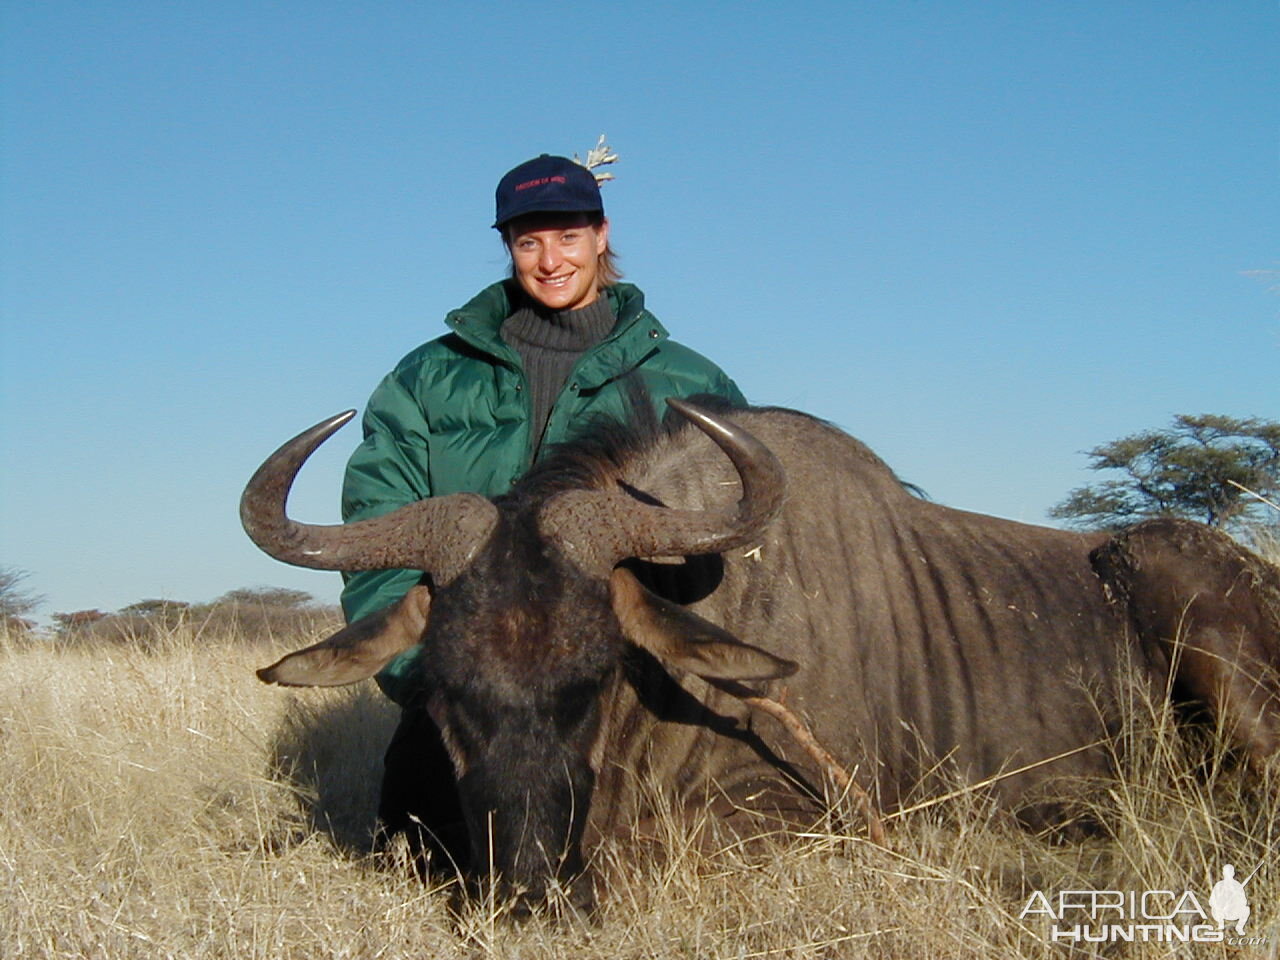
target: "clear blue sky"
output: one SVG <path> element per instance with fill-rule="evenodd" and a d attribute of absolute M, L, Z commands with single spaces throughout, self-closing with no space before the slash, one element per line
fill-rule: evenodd
<path fill-rule="evenodd" d="M 717 360 L 756 402 L 796 406 L 841 424 L 941 502 L 1033 522 L 1090 474 L 1080 450 L 1188 412 L 1280 417 L 1280 324 L 1277 167 L 1280 19 L 1275 2 L 775 2 L 735 3 L 146 2 L 3 2 L 2 384 L 0 564 L 31 571 L 30 588 L 49 597 L 41 612 L 117 607 L 148 596 L 203 601 L 237 586 L 274 583 L 336 598 L 338 575 L 295 570 L 261 556 L 240 531 L 235 508 L 242 485 L 263 455 L 303 427 L 364 400 L 401 354 L 442 332 L 442 315 L 503 273 L 504 259 L 491 223 L 493 184 L 506 169 L 539 152 L 583 153 L 603 131 L 622 157 L 605 197 L 623 267 L 676 337 Z M 334 521 L 341 468 L 358 435 L 348 426 L 306 468 L 293 502 L 301 519 Z"/>

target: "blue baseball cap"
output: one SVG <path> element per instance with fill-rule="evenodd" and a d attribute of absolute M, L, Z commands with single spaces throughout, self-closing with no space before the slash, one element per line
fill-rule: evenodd
<path fill-rule="evenodd" d="M 512 220 L 526 214 L 540 212 L 603 212 L 601 193 L 595 177 L 585 166 L 567 158 L 545 154 L 519 165 L 503 176 L 496 189 L 496 217 L 493 226 L 498 229 Z"/>

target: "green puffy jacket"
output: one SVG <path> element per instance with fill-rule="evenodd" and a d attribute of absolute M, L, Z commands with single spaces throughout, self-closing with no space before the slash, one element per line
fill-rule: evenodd
<path fill-rule="evenodd" d="M 508 491 L 534 460 L 527 385 L 519 353 L 502 340 L 499 327 L 513 309 L 507 281 L 491 285 L 445 319 L 452 332 L 425 344 L 407 355 L 373 392 L 363 418 L 364 439 L 347 464 L 341 508 L 345 522 L 369 518 L 428 497 L 469 491 L 493 498 Z M 641 290 L 621 282 L 607 289 L 617 321 L 611 335 L 579 358 L 553 407 L 538 455 L 571 438 L 598 413 L 623 420 L 628 412 L 627 394 L 619 379 L 635 370 L 662 416 L 666 398 L 711 392 L 741 406 L 746 402 L 734 382 L 706 358 L 669 339 L 666 330 L 645 307 Z M 398 601 L 422 577 L 419 571 L 392 570 L 349 573 L 341 599 L 348 623 Z M 398 703 L 405 703 L 404 679 L 421 648 L 414 647 L 392 660 L 376 677 L 384 692 Z"/>

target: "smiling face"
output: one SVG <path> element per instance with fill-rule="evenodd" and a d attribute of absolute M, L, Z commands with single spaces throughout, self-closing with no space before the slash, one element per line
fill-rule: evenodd
<path fill-rule="evenodd" d="M 608 221 L 603 219 L 593 226 L 589 214 L 537 214 L 515 220 L 504 229 L 512 259 L 514 276 L 528 295 L 536 302 L 551 310 L 559 311 L 576 309 L 587 306 L 598 298 L 600 285 L 600 259 L 608 245 Z"/>

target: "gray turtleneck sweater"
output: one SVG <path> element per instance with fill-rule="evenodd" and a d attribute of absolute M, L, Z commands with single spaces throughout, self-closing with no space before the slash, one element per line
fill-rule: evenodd
<path fill-rule="evenodd" d="M 528 383 L 532 408 L 532 432 L 536 439 L 534 451 L 540 447 L 552 407 L 579 357 L 608 336 L 616 322 L 608 296 L 599 296 L 594 302 L 577 310 L 551 311 L 531 306 L 527 301 L 503 321 L 501 329 L 502 339 L 517 351 L 522 359 Z"/>

